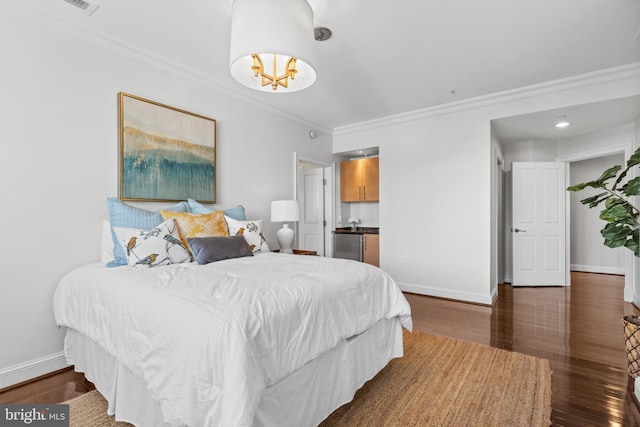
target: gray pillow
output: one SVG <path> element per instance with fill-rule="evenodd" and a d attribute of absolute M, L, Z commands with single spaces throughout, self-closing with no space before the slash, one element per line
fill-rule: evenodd
<path fill-rule="evenodd" d="M 253 253 L 245 238 L 241 235 L 235 235 L 237 236 L 219 237 L 187 238 L 187 241 L 195 257 L 198 264 L 206 264 L 222 260 L 249 256 L 253 256 Z"/>

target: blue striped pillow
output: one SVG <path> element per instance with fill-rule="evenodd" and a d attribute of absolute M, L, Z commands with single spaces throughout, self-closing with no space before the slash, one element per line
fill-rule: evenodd
<path fill-rule="evenodd" d="M 247 220 L 246 217 L 245 210 L 243 205 L 238 205 L 235 207 L 224 210 L 225 215 L 234 219 L 243 221 Z M 211 209 L 205 206 L 193 199 L 188 199 L 187 201 L 192 213 L 200 214 L 204 214 L 211 213 L 215 209 Z"/>

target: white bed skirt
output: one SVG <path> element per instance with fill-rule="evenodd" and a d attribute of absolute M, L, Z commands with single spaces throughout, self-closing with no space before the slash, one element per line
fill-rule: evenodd
<path fill-rule="evenodd" d="M 254 427 L 308 427 L 316 426 L 337 408 L 351 400 L 357 390 L 367 381 L 372 378 L 393 358 L 403 356 L 402 328 L 398 318 L 381 321 L 365 332 L 346 341 L 307 364 L 280 382 L 269 387 L 265 390 L 257 412 Z M 75 365 L 75 370 L 84 373 L 87 379 L 93 382 L 98 390 L 108 401 L 108 413 L 120 421 L 125 421 L 140 427 L 156 427 L 165 425 L 159 405 L 149 395 L 145 384 L 128 369 L 119 363 L 101 347 L 88 338 L 73 329 L 67 329 L 65 341 L 65 353 L 69 364 Z"/>

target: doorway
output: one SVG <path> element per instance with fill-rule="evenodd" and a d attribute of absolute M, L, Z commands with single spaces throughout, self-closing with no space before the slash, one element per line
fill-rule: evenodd
<path fill-rule="evenodd" d="M 492 246 L 494 253 L 492 259 L 494 260 L 493 265 L 491 285 L 491 297 L 494 302 L 498 296 L 499 284 L 504 283 L 505 271 L 504 221 L 504 173 L 505 175 L 504 166 L 505 160 L 500 148 L 496 145 L 494 148 L 494 172 L 493 205 L 492 224 L 493 230 L 492 234 L 494 239 Z"/>
<path fill-rule="evenodd" d="M 321 256 L 332 257 L 332 240 L 334 201 L 334 179 L 335 167 L 333 162 L 294 152 L 295 179 L 294 192 L 300 207 L 300 220 L 297 225 L 297 248 L 316 252 Z"/>
<path fill-rule="evenodd" d="M 587 160 L 602 158 L 614 155 L 623 155 L 624 158 L 619 157 L 620 161 L 629 158 L 633 150 L 631 144 L 622 144 L 624 145 L 613 146 L 571 155 L 558 158 L 559 161 L 564 161 L 568 163 L 568 176 L 567 181 L 571 183 L 571 163 Z M 636 270 L 634 266 L 635 258 L 630 250 L 624 250 L 624 284 L 624 301 L 633 301 L 634 287 L 634 282 L 636 274 Z M 587 195 L 574 194 L 575 197 L 581 199 Z M 600 241 L 598 245 L 611 252 L 611 248 L 605 248 Z M 598 170 L 593 177 L 594 179 L 602 171 Z M 588 209 L 586 206 L 579 206 L 579 208 Z M 615 273 L 615 271 L 610 271 L 610 273 Z M 568 216 L 571 215 L 569 211 Z"/>
<path fill-rule="evenodd" d="M 566 186 L 565 162 L 512 162 L 512 207 L 511 211 L 512 225 L 511 233 L 513 266 L 512 271 L 512 286 L 563 286 L 570 282 L 566 244 L 567 240 Z"/>

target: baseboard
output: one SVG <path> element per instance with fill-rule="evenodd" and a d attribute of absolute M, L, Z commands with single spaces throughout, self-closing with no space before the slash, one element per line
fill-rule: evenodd
<path fill-rule="evenodd" d="M 59 352 L 13 366 L 0 370 L 0 390 L 20 383 L 64 368 L 69 366 L 63 352 Z"/>
<path fill-rule="evenodd" d="M 467 302 L 491 306 L 493 303 L 494 298 L 490 293 L 484 294 L 479 294 L 467 292 L 454 291 L 449 289 L 438 288 L 420 285 L 396 282 L 399 288 L 403 291 L 418 294 Z"/>
<path fill-rule="evenodd" d="M 619 275 L 625 275 L 625 267 L 617 267 L 597 266 L 585 265 L 571 264 L 570 267 L 571 271 L 587 272 L 592 273 L 610 274 Z"/>
<path fill-rule="evenodd" d="M 491 305 L 493 306 L 495 303 L 498 297 L 498 285 L 497 285 L 491 289 Z"/>

